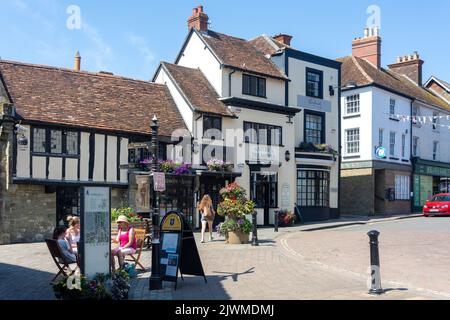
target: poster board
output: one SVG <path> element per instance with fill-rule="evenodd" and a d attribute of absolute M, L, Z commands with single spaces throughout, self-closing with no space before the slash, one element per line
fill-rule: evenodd
<path fill-rule="evenodd" d="M 111 189 L 107 187 L 82 187 L 80 196 L 81 204 L 80 208 L 81 224 L 80 251 L 81 261 L 81 272 L 89 278 L 94 277 L 97 273 L 110 274 L 111 240 Z"/>
<path fill-rule="evenodd" d="M 160 268 L 163 281 L 175 282 L 177 288 L 178 272 L 180 272 L 181 276 L 186 275 L 203 276 L 206 282 L 206 278 L 195 241 L 194 235 L 192 229 L 185 216 L 181 213 L 172 211 L 166 214 L 162 220 L 160 228 L 161 232 L 160 261 Z"/>

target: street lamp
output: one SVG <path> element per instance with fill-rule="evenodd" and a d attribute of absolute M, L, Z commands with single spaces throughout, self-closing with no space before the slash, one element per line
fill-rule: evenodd
<path fill-rule="evenodd" d="M 149 282 L 149 290 L 158 290 L 162 289 L 162 280 L 160 270 L 160 259 L 159 255 L 160 247 L 160 239 L 159 220 L 160 216 L 159 209 L 159 193 L 155 191 L 154 175 L 153 178 L 153 187 L 149 188 L 152 193 L 152 197 L 153 213 L 152 217 L 153 227 L 152 254 L 152 263 L 151 276 Z M 150 127 L 152 131 L 151 138 L 151 144 L 153 156 L 153 160 L 151 164 L 151 170 L 152 174 L 159 171 L 158 160 L 158 120 L 155 114 Z"/>

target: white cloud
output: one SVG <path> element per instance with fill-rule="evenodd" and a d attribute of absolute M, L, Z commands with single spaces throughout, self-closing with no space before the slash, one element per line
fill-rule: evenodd
<path fill-rule="evenodd" d="M 131 45 L 137 49 L 139 53 L 143 56 L 146 65 L 152 65 L 155 60 L 155 55 L 148 44 L 145 38 L 141 36 L 139 36 L 135 34 L 129 34 L 127 37 Z"/>
<path fill-rule="evenodd" d="M 107 71 L 109 66 L 111 65 L 114 60 L 114 54 L 112 49 L 110 45 L 106 43 L 101 35 L 98 30 L 91 25 L 83 17 L 82 23 L 82 27 L 81 29 L 83 33 L 94 46 L 94 48 L 88 51 L 88 55 L 89 59 L 93 59 L 95 62 L 95 67 L 99 70 Z"/>

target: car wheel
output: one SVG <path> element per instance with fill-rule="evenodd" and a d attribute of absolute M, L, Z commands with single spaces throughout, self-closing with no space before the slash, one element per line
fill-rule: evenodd
<path fill-rule="evenodd" d="M 424 215 L 425 218 L 428 218 L 430 216 L 428 215 Z"/>

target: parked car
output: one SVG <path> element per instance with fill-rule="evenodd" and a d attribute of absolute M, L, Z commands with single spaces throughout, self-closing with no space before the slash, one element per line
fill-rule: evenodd
<path fill-rule="evenodd" d="M 423 209 L 423 213 L 425 217 L 431 216 L 446 215 L 450 215 L 450 193 L 444 193 L 440 194 L 434 195 L 432 199 L 427 201 Z"/>

